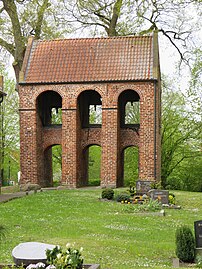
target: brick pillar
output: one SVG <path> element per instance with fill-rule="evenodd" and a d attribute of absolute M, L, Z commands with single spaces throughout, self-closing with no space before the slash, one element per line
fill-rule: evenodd
<path fill-rule="evenodd" d="M 37 145 L 36 124 L 36 112 L 34 109 L 32 110 L 21 109 L 20 112 L 20 138 L 21 142 L 20 146 L 21 156 L 20 154 L 21 171 L 21 175 L 20 184 L 23 185 L 30 182 L 36 184 L 38 184 L 38 179 L 37 158 Z"/>
<path fill-rule="evenodd" d="M 156 83 L 156 107 L 155 105 L 156 111 L 156 181 L 161 181 L 161 95 L 160 80 L 157 85 Z"/>
<path fill-rule="evenodd" d="M 146 98 L 149 96 L 145 96 L 144 100 L 141 100 L 140 105 L 140 137 L 139 158 L 139 165 L 140 163 L 139 172 L 139 179 L 142 180 L 154 180 L 154 140 L 155 142 L 154 135 L 154 102 L 152 97 L 150 98 Z"/>
<path fill-rule="evenodd" d="M 139 140 L 140 138 L 139 149 L 139 180 L 142 181 L 155 181 L 155 146 L 154 144 L 156 140 L 155 135 L 155 116 L 154 111 L 155 107 L 154 98 L 154 88 L 153 84 L 146 85 L 146 89 L 144 97 L 140 101 L 140 129 L 139 134 L 140 132 Z"/>
<path fill-rule="evenodd" d="M 46 187 L 51 185 L 47 185 L 46 182 L 44 175 L 45 175 L 44 165 L 45 165 L 44 151 L 43 146 L 43 128 L 41 120 L 39 116 L 38 112 L 36 112 L 36 137 L 37 141 L 36 145 L 37 157 L 36 163 L 37 167 L 37 180 L 38 184 L 42 187 Z M 48 170 L 47 168 L 48 172 L 50 169 Z"/>
<path fill-rule="evenodd" d="M 117 123 L 117 108 L 103 108 L 102 117 L 102 152 L 101 179 L 101 186 L 115 187 L 117 186 L 117 182 L 118 152 L 118 144 Z"/>
<path fill-rule="evenodd" d="M 77 113 L 76 109 L 72 108 L 73 109 L 63 109 L 62 112 L 62 123 L 63 121 L 62 128 L 62 182 L 60 182 L 70 188 L 74 188 L 77 187 L 77 172 L 79 169 L 79 167 L 77 167 L 77 132 L 76 128 L 77 124 Z"/>

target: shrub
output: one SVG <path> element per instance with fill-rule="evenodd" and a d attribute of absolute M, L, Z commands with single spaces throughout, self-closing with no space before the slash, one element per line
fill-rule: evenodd
<path fill-rule="evenodd" d="M 176 231 L 176 254 L 179 259 L 184 262 L 192 262 L 194 261 L 195 253 L 195 242 L 193 234 L 190 228 L 185 226 L 181 226 L 183 227 L 179 227 Z"/>
<path fill-rule="evenodd" d="M 112 200 L 114 197 L 114 190 L 110 188 L 107 188 L 103 190 L 102 193 L 102 198 L 105 199 Z"/>
<path fill-rule="evenodd" d="M 160 182 L 152 182 L 150 187 L 152 188 L 150 189 L 163 189 L 163 188 Z"/>
<path fill-rule="evenodd" d="M 175 195 L 173 193 L 169 193 L 169 198 L 168 196 L 169 200 L 169 204 L 174 204 L 174 206 L 176 201 L 175 200 Z"/>
<path fill-rule="evenodd" d="M 156 211 L 161 209 L 162 208 L 162 204 L 157 200 L 150 199 L 145 201 L 144 201 L 142 205 L 140 205 L 140 209 L 141 207 L 143 211 Z"/>
<path fill-rule="evenodd" d="M 196 258 L 196 263 L 197 263 L 196 267 L 198 268 L 202 268 L 202 256 L 201 255 L 197 255 Z"/>
<path fill-rule="evenodd" d="M 130 195 L 127 193 L 122 193 L 118 194 L 116 198 L 117 202 L 123 202 L 121 201 L 125 202 L 128 201 L 126 202 L 130 202 Z"/>

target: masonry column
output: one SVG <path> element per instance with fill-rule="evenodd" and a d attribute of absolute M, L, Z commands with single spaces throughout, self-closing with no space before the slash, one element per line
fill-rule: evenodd
<path fill-rule="evenodd" d="M 139 135 L 140 140 L 139 153 L 139 181 L 137 187 L 138 191 L 147 191 L 147 188 L 150 188 L 150 182 L 154 182 L 156 179 L 156 145 L 155 147 L 156 139 L 155 107 L 154 96 L 154 88 L 153 83 L 148 83 L 145 87 L 144 95 L 140 102 L 140 128 L 139 132 L 140 136 Z"/>
<path fill-rule="evenodd" d="M 77 186 L 77 132 L 76 128 L 77 124 L 77 113 L 76 108 L 71 108 L 67 109 L 62 109 L 62 184 L 65 185 L 70 188 L 76 188 Z"/>
<path fill-rule="evenodd" d="M 102 143 L 102 155 L 101 176 L 101 186 L 104 187 L 104 186 L 109 187 L 116 187 L 117 185 L 117 179 L 118 173 L 117 175 L 118 153 L 118 144 L 117 123 L 118 111 L 117 107 L 111 107 L 113 106 L 109 107 L 103 107 L 102 110 L 102 139 L 101 137 Z"/>
<path fill-rule="evenodd" d="M 36 113 L 35 109 L 25 109 L 21 108 L 20 111 L 20 138 L 21 142 L 20 145 L 20 149 L 21 155 L 20 153 L 21 172 L 20 185 L 23 185 L 27 183 L 31 183 L 38 184 L 37 171 L 37 147 L 36 126 Z"/>

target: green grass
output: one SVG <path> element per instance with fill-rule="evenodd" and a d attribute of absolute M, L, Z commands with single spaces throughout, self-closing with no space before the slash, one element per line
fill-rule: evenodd
<path fill-rule="evenodd" d="M 192 228 L 195 220 L 201 220 L 202 212 L 202 193 L 195 193 L 174 191 L 177 199 L 177 203 L 182 206 L 182 210 L 166 209 L 166 217 L 159 216 L 154 213 L 134 213 L 127 210 L 129 205 L 122 204 L 114 202 L 102 202 L 98 199 L 101 195 L 101 189 L 81 189 L 77 190 L 63 190 L 42 192 L 11 201 L 0 205 L 1 219 L 0 224 L 6 228 L 6 238 L 0 245 L 1 249 L 0 254 L 0 263 L 12 263 L 11 251 L 18 243 L 29 241 L 36 241 L 65 246 L 67 242 L 74 243 L 77 248 L 84 247 L 83 257 L 85 263 L 100 263 L 102 269 L 108 268 L 113 269 L 152 268 L 172 268 L 171 263 L 172 257 L 175 257 L 175 232 L 177 227 L 185 224 Z"/>

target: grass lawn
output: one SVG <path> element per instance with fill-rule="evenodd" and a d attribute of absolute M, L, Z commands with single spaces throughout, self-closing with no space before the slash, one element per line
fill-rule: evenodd
<path fill-rule="evenodd" d="M 101 189 L 80 189 L 76 190 L 61 190 L 41 192 L 23 197 L 0 205 L 1 218 L 0 224 L 5 226 L 7 231 L 5 240 L 0 245 L 1 249 L 0 254 L 0 263 L 12 263 L 11 251 L 18 243 L 29 241 L 35 241 L 65 246 L 67 242 L 74 243 L 77 248 L 84 247 L 83 255 L 85 263 L 100 263 L 102 269 L 110 269 L 155 268 L 172 268 L 171 258 L 175 256 L 175 232 L 177 227 L 186 224 L 193 229 L 194 221 L 202 219 L 202 193 L 195 193 L 178 191 L 174 191 L 178 204 L 182 206 L 182 210 L 167 209 L 164 217 L 151 213 L 136 213 L 128 209 L 134 205 L 126 205 L 114 202 L 102 202 L 98 199 L 101 194 Z M 120 193 L 120 188 L 115 191 Z"/>

